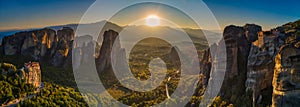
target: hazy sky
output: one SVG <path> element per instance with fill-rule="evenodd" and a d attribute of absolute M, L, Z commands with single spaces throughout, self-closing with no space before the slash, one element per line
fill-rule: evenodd
<path fill-rule="evenodd" d="M 22 29 L 43 27 L 47 26 L 56 25 L 68 24 L 73 23 L 78 23 L 81 17 L 84 13 L 95 0 L 0 0 L 0 30 L 15 29 Z M 288 22 L 293 21 L 300 19 L 300 5 L 300 0 L 204 0 L 204 1 L 214 14 L 222 29 L 225 26 L 232 24 L 239 25 L 243 25 L 246 23 L 256 23 L 262 25 L 265 30 L 281 25 Z M 104 5 L 105 10 L 108 12 L 114 12 L 111 8 L 118 8 L 123 7 L 122 2 L 127 2 L 127 0 L 107 0 L 102 2 L 108 5 Z M 199 0 L 186 0 L 184 6 L 193 6 Z M 161 15 L 169 16 L 174 17 L 180 17 L 180 14 L 172 14 L 166 15 L 167 12 L 162 12 Z M 94 19 L 90 21 L 95 22 L 103 19 Z M 176 0 L 171 0 L 172 3 L 176 4 Z M 200 10 L 189 10 L 196 12 Z M 109 5 L 110 4 L 117 4 L 115 5 Z M 141 9 L 136 11 L 142 11 Z M 121 2 L 117 3 L 114 2 Z"/>

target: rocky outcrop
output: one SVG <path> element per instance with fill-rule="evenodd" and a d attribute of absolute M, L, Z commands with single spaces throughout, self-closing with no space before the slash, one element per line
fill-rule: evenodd
<path fill-rule="evenodd" d="M 21 77 L 25 79 L 26 81 L 26 83 L 31 84 L 36 87 L 40 87 L 41 81 L 41 73 L 40 66 L 38 62 L 29 62 L 24 64 L 24 67 L 21 71 Z"/>
<path fill-rule="evenodd" d="M 74 38 L 74 31 L 70 28 L 66 27 L 62 28 L 64 29 L 58 30 L 57 35 L 55 30 L 53 30 L 48 28 L 37 30 L 30 31 L 20 32 L 10 36 L 4 37 L 3 40 L 2 44 L 3 50 L 4 55 L 19 55 L 30 56 L 36 60 L 37 61 L 46 61 L 46 63 L 50 63 L 51 65 L 58 66 L 62 66 L 67 58 L 70 54 L 68 53 L 71 51 Z"/>
<path fill-rule="evenodd" d="M 223 36 L 224 40 L 219 42 L 225 42 L 225 46 L 218 46 L 217 44 L 210 45 L 210 49 L 205 50 L 202 55 L 203 55 L 202 60 L 200 60 L 201 72 L 204 76 L 204 85 L 208 84 L 208 80 L 210 81 L 215 79 L 217 78 L 212 78 L 210 79 L 211 72 L 210 71 L 215 69 L 219 66 L 224 66 L 222 65 L 216 65 L 218 61 L 218 60 L 215 55 L 221 54 L 219 52 L 219 51 L 224 49 L 224 47 L 226 47 L 226 60 L 227 58 L 226 67 L 226 71 L 220 94 L 226 101 L 231 102 L 235 104 L 239 102 L 243 102 L 243 97 L 245 97 L 245 89 L 246 89 L 245 85 L 244 85 L 247 78 L 247 69 L 248 57 L 251 45 L 251 41 L 255 41 L 258 38 L 257 35 L 258 32 L 261 31 L 261 27 L 257 25 L 253 24 L 246 24 L 246 25 L 242 27 L 231 25 L 232 26 L 228 26 L 224 29 Z"/>
<path fill-rule="evenodd" d="M 63 27 L 63 29 L 57 31 L 57 34 L 58 40 L 64 40 L 69 42 L 74 40 L 74 32 L 72 28 L 67 27 Z"/>
<path fill-rule="evenodd" d="M 179 53 L 177 52 L 180 52 L 178 48 L 177 50 L 177 47 L 172 47 L 168 55 L 168 57 L 171 61 L 170 60 L 171 64 L 171 66 L 172 64 L 174 69 L 178 69 L 178 71 L 181 67 L 181 64 L 179 56 Z"/>
<path fill-rule="evenodd" d="M 253 104 L 260 103 L 260 101 L 256 101 L 260 99 L 269 96 L 263 96 L 261 95 L 261 91 L 267 88 L 272 86 L 273 73 L 274 69 L 274 59 L 276 55 L 276 54 L 279 50 L 279 47 L 284 44 L 284 40 L 280 40 L 280 35 L 277 31 L 271 32 L 269 31 L 263 32 L 262 31 L 258 33 L 258 40 L 252 42 L 251 47 L 248 58 L 247 75 L 247 79 L 246 83 L 247 91 L 252 90 L 253 94 Z"/>
<path fill-rule="evenodd" d="M 57 31 L 57 41 L 52 48 L 50 54 L 52 57 L 50 61 L 50 64 L 57 67 L 60 66 L 65 65 L 65 62 L 69 56 L 69 59 L 71 59 L 71 54 L 70 54 L 73 44 L 74 37 L 74 33 L 73 29 L 67 27 L 63 27 L 63 29 Z"/>
<path fill-rule="evenodd" d="M 299 83 L 295 82 L 293 78 L 299 78 L 295 72 L 297 72 L 297 68 L 299 62 L 298 58 L 299 44 L 300 44 L 298 36 L 299 21 L 290 23 L 277 28 L 270 31 L 258 32 L 258 40 L 252 42 L 251 49 L 248 59 L 248 72 L 246 84 L 248 90 L 252 90 L 253 94 L 252 93 L 253 101 L 253 106 L 258 105 L 262 99 L 267 99 L 271 100 L 269 97 L 271 96 L 272 92 L 270 94 L 269 92 L 265 93 L 262 91 L 267 90 L 273 86 L 273 94 L 272 102 L 274 107 L 297 106 L 299 105 L 299 92 L 296 92 L 300 89 L 295 88 Z"/>
<path fill-rule="evenodd" d="M 105 69 L 107 69 L 111 68 L 112 64 L 111 57 L 112 54 L 111 53 L 113 48 L 114 42 L 118 42 L 115 44 L 119 46 L 116 46 L 116 48 L 120 49 L 120 42 L 117 37 L 118 37 L 118 32 L 116 32 L 112 30 L 109 30 L 104 32 L 102 45 L 100 49 L 99 56 L 100 54 L 99 58 L 96 59 L 97 69 L 100 73 L 101 72 Z"/>
<path fill-rule="evenodd" d="M 244 83 L 246 79 L 247 63 L 247 59 L 250 47 L 250 43 L 247 39 L 245 35 L 246 31 L 243 27 L 241 27 L 230 25 L 232 26 L 227 26 L 224 30 L 224 31 L 223 35 L 226 46 L 227 58 L 226 72 L 223 84 L 221 90 L 221 96 L 226 99 L 227 99 L 231 102 L 239 102 L 239 97 L 243 95 L 244 93 L 245 88 Z M 251 34 L 250 30 L 248 33 L 250 32 Z"/>
<path fill-rule="evenodd" d="M 210 79 L 210 74 L 212 63 L 211 58 L 212 60 L 210 52 L 211 49 L 206 49 L 208 50 L 204 50 L 202 53 L 202 56 L 200 62 L 199 61 L 200 65 L 200 71 L 202 75 L 203 73 L 203 77 L 204 75 L 202 82 L 203 80 L 203 85 L 206 86 L 208 85 L 209 77 Z"/>
<path fill-rule="evenodd" d="M 26 55 L 31 55 L 35 57 L 44 56 L 46 53 L 47 49 L 48 49 L 52 46 L 55 41 L 55 37 L 56 35 L 54 30 L 49 29 L 45 28 L 46 29 L 37 30 L 26 32 L 20 32 L 15 34 L 11 36 L 4 37 L 3 40 L 4 54 L 7 55 L 15 55 L 19 54 Z"/>
<path fill-rule="evenodd" d="M 226 75 L 227 76 L 230 78 L 231 78 L 239 74 L 239 71 L 238 66 L 242 63 L 238 62 L 238 56 L 239 52 L 241 54 L 247 54 L 247 50 L 249 49 L 248 42 L 245 36 L 245 30 L 241 27 L 233 26 L 229 26 L 225 28 L 223 35 L 226 46 L 227 56 L 227 71 L 228 71 Z M 246 55 L 242 55 L 244 56 Z M 240 71 L 242 71 L 241 69 Z"/>
<path fill-rule="evenodd" d="M 54 49 L 54 54 L 53 52 L 52 59 L 50 61 L 51 64 L 57 67 L 58 66 L 63 64 L 69 52 L 69 49 L 71 49 L 70 46 L 71 45 L 67 43 L 69 42 L 64 39 L 62 39 L 58 41 L 56 47 L 56 49 Z"/>
<path fill-rule="evenodd" d="M 300 93 L 300 50 L 299 45 L 295 45 L 300 43 L 300 42 L 293 42 L 295 43 L 288 44 L 282 47 L 279 52 L 276 56 L 275 60 L 275 64 L 273 82 L 273 91 L 272 106 L 277 107 L 290 107 L 299 106 L 300 104 L 300 97 L 299 99 Z"/>
<path fill-rule="evenodd" d="M 245 29 L 246 33 L 245 32 L 248 41 L 251 42 L 253 42 L 257 40 L 258 38 L 257 33 L 258 35 L 258 32 L 262 31 L 262 27 L 258 25 L 252 24 L 246 24 L 243 28 Z"/>
<path fill-rule="evenodd" d="M 94 56 L 95 57 L 99 57 L 95 54 L 99 52 L 95 52 L 95 46 L 99 47 L 98 46 L 97 42 L 95 42 L 93 41 L 93 37 L 89 35 L 85 35 L 83 36 L 79 36 L 75 38 L 74 39 L 72 50 L 72 51 L 69 52 L 70 55 L 68 55 L 67 59 L 66 59 L 64 67 L 66 67 L 72 65 L 73 67 L 73 69 L 78 69 L 82 63 L 87 63 L 91 60 L 89 59 L 94 59 Z M 74 56 L 72 56 L 73 53 Z M 92 56 L 93 58 L 91 58 Z"/>

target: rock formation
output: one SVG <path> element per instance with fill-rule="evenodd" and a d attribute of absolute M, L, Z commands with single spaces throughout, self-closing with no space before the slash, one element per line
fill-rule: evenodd
<path fill-rule="evenodd" d="M 56 67 L 59 66 L 66 65 L 64 64 L 68 56 L 70 60 L 70 54 L 69 54 L 71 51 L 73 44 L 72 45 L 74 38 L 74 32 L 71 28 L 65 27 L 62 28 L 64 29 L 57 31 L 57 41 L 53 47 L 52 48 L 50 53 L 52 57 L 50 61 L 51 65 L 56 66 Z"/>
<path fill-rule="evenodd" d="M 257 40 L 257 34 L 261 31 L 261 27 L 257 25 L 253 24 L 246 24 L 245 26 L 241 27 L 236 26 L 232 25 L 226 27 L 224 30 L 223 36 L 226 47 L 227 62 L 226 67 L 226 71 L 220 94 L 226 101 L 231 102 L 235 104 L 239 102 L 242 102 L 243 99 L 240 97 L 245 97 L 245 92 L 246 88 L 244 84 L 247 78 L 247 71 L 248 55 L 250 50 L 251 44 L 251 42 Z M 201 73 L 205 76 L 204 81 L 204 85 L 207 85 L 208 79 L 210 83 L 210 81 L 215 79 L 217 78 L 211 78 L 210 80 L 211 74 L 211 70 L 214 71 L 214 69 L 218 69 L 217 67 L 223 65 L 217 65 L 217 60 L 214 56 L 220 54 L 219 51 L 225 48 L 216 44 L 214 44 L 210 46 L 210 49 L 208 49 L 203 52 L 203 56 L 201 61 L 200 62 Z"/>
<path fill-rule="evenodd" d="M 275 59 L 275 64 L 273 82 L 273 91 L 272 106 L 277 107 L 290 107 L 299 106 L 300 104 L 300 74 L 300 51 L 299 46 L 295 45 L 300 43 L 299 41 L 297 42 L 291 43 L 286 45 L 281 48 Z"/>
<path fill-rule="evenodd" d="M 210 52 L 211 49 L 206 49 L 208 50 L 204 50 L 202 54 L 202 57 L 199 63 L 200 63 L 200 67 L 201 75 L 202 73 L 204 77 L 203 78 L 204 86 L 207 86 L 210 76 L 210 74 L 212 63 L 211 58 L 212 60 Z"/>
<path fill-rule="evenodd" d="M 74 40 L 74 32 L 72 28 L 67 27 L 63 27 L 63 29 L 57 31 L 57 34 L 58 40 L 65 40 L 69 42 Z"/>
<path fill-rule="evenodd" d="M 171 61 L 170 60 L 171 64 L 172 66 L 173 64 L 173 68 L 179 70 L 180 70 L 181 66 L 180 60 L 178 52 L 180 52 L 179 49 L 175 49 L 178 47 L 172 47 L 168 55 L 168 57 Z"/>
<path fill-rule="evenodd" d="M 258 38 L 257 33 L 261 31 L 262 31 L 262 27 L 254 24 L 246 24 L 243 28 L 245 29 L 246 33 L 247 40 L 250 42 L 253 42 L 257 40 Z"/>
<path fill-rule="evenodd" d="M 261 91 L 271 86 L 273 77 L 274 63 L 274 58 L 276 54 L 279 50 L 279 47 L 284 44 L 284 41 L 279 38 L 279 33 L 275 32 L 276 31 L 272 32 L 269 31 L 263 32 L 262 31 L 257 34 L 259 39 L 253 42 L 252 41 L 251 47 L 248 58 L 248 63 L 247 70 L 248 68 L 247 75 L 247 79 L 246 83 L 247 91 L 252 90 L 253 94 L 253 104 L 257 103 L 261 103 L 260 102 L 256 102 L 256 100 L 262 97 L 267 97 L 265 96 L 261 96 Z"/>
<path fill-rule="evenodd" d="M 98 46 L 97 42 L 95 42 L 93 41 L 93 37 L 89 35 L 85 35 L 83 36 L 79 36 L 74 39 L 72 50 L 74 57 L 69 57 L 72 55 L 68 55 L 68 57 L 66 61 L 65 66 L 70 65 L 72 65 L 67 63 L 72 63 L 73 69 L 75 69 L 79 68 L 82 63 L 89 63 L 90 60 L 93 59 L 97 58 L 99 52 L 95 52 L 95 45 L 97 50 L 99 46 Z M 70 51 L 69 54 L 71 54 Z"/>
<path fill-rule="evenodd" d="M 112 30 L 109 30 L 104 32 L 102 45 L 100 49 L 99 56 L 100 57 L 96 59 L 97 70 L 100 72 L 104 70 L 104 69 L 111 68 L 112 63 L 111 58 L 112 53 L 111 55 L 111 53 L 113 48 L 114 42 L 118 42 L 115 44 L 119 46 L 116 46 L 116 48 L 120 49 L 120 43 L 118 39 L 118 32 L 116 32 Z"/>
<path fill-rule="evenodd" d="M 44 56 L 46 52 L 51 46 L 55 41 L 55 31 L 47 28 L 43 29 L 26 32 L 20 32 L 15 34 L 11 36 L 8 36 L 3 38 L 4 54 L 7 55 L 15 55 L 19 54 L 26 55 L 32 55 L 33 57 Z"/>
<path fill-rule="evenodd" d="M 226 99 L 227 99 L 231 102 L 239 102 L 239 97 L 243 95 L 245 89 L 244 82 L 246 79 L 247 63 L 247 59 L 250 47 L 250 43 L 247 39 L 245 34 L 247 30 L 242 27 L 234 26 L 232 25 L 225 28 L 224 31 L 223 35 L 226 46 L 227 58 L 226 72 L 220 94 Z M 252 33 L 249 29 L 248 33 Z"/>
<path fill-rule="evenodd" d="M 62 39 L 57 42 L 57 46 L 52 56 L 52 60 L 51 58 L 50 62 L 52 65 L 57 67 L 58 66 L 62 65 L 64 62 L 69 52 L 69 45 L 67 41 L 63 39 Z"/>
<path fill-rule="evenodd" d="M 20 70 L 22 71 L 21 76 L 23 78 L 26 80 L 26 83 L 31 84 L 36 87 L 40 87 L 41 81 L 41 73 L 40 66 L 38 62 L 28 62 L 30 63 L 25 63 L 24 65 L 24 69 Z"/>
<path fill-rule="evenodd" d="M 52 65 L 56 66 L 60 66 L 64 65 L 64 63 L 69 54 L 71 50 L 74 37 L 74 31 L 70 28 L 64 27 L 64 28 L 60 30 L 59 30 L 56 35 L 56 31 L 52 30 L 53 29 L 45 28 L 43 29 L 30 31 L 20 32 L 13 35 L 4 37 L 3 40 L 2 44 L 3 50 L 4 55 L 19 55 L 30 56 L 36 60 L 37 61 L 46 61 Z"/>

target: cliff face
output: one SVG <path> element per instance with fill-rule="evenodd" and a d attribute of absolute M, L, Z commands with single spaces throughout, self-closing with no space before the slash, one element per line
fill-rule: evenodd
<path fill-rule="evenodd" d="M 26 81 L 26 83 L 31 84 L 36 87 L 39 87 L 41 83 L 41 73 L 40 66 L 38 62 L 28 62 L 30 63 L 25 63 L 24 65 L 24 69 L 20 71 L 22 71 L 22 76 L 21 74 L 22 78 L 24 78 Z"/>
<path fill-rule="evenodd" d="M 253 99 L 254 103 L 260 103 L 261 99 L 262 98 L 269 97 L 267 96 L 263 96 L 261 95 L 261 91 L 267 88 L 272 86 L 273 73 L 274 69 L 274 58 L 278 52 L 279 51 L 279 47 L 284 44 L 284 40 L 280 39 L 281 34 L 277 31 L 274 30 L 273 32 L 268 31 L 264 32 L 260 31 L 257 35 L 258 35 L 258 39 L 256 41 L 252 42 L 251 47 L 248 58 L 247 73 L 247 79 L 246 83 L 247 91 L 252 90 L 253 92 Z M 258 102 L 256 101 L 259 100 Z"/>
<path fill-rule="evenodd" d="M 74 31 L 70 28 L 64 27 L 64 28 L 58 31 L 57 34 L 54 30 L 46 28 L 38 30 L 31 31 L 25 32 L 20 32 L 10 36 L 4 37 L 2 43 L 3 47 L 4 55 L 27 55 L 33 57 L 35 60 L 40 61 L 47 61 L 47 63 L 49 63 L 54 66 L 59 66 L 63 65 L 66 59 L 69 55 L 74 37 Z"/>
<path fill-rule="evenodd" d="M 280 52 L 276 53 L 275 59 L 275 63 L 273 79 L 272 83 L 273 89 L 272 106 L 277 107 L 298 106 L 300 105 L 300 97 L 299 99 L 300 93 L 299 94 L 300 86 L 299 75 L 300 67 L 300 56 L 300 41 L 300 20 L 294 22 L 292 22 L 276 28 L 276 30 L 282 33 L 284 33 L 284 36 L 279 38 L 285 40 L 285 45 L 281 46 L 279 51 Z"/>
<path fill-rule="evenodd" d="M 175 49 L 178 47 L 172 47 L 169 53 L 168 57 L 171 61 L 171 62 L 175 69 L 179 69 L 177 70 L 181 69 L 181 65 L 179 55 L 179 51 L 180 53 L 179 49 Z"/>
<path fill-rule="evenodd" d="M 224 41 L 225 43 L 227 59 L 226 66 L 226 71 L 223 83 L 221 89 L 220 95 L 229 102 L 231 102 L 235 104 L 239 102 L 243 102 L 243 98 L 245 97 L 245 92 L 246 88 L 245 86 L 245 82 L 247 78 L 247 69 L 248 57 L 251 46 L 251 42 L 257 40 L 258 37 L 257 34 L 260 30 L 261 32 L 261 27 L 257 25 L 253 24 L 246 24 L 245 26 L 241 27 L 232 25 L 225 28 L 223 34 Z M 203 53 L 202 59 L 200 62 L 201 73 L 204 75 L 204 85 L 206 86 L 209 80 L 210 80 L 210 74 L 211 70 L 222 65 L 217 65 L 212 62 L 215 62 L 215 55 L 217 55 L 219 51 L 217 50 L 221 50 L 224 48 L 215 44 L 214 44 L 210 46 L 210 49 L 205 50 Z"/>
<path fill-rule="evenodd" d="M 299 105 L 299 75 L 296 74 L 300 70 L 299 65 L 300 60 L 299 56 L 300 42 L 300 27 L 299 25 L 300 21 L 287 24 L 270 31 L 262 31 L 260 26 L 252 24 L 247 24 L 243 27 L 234 26 L 232 25 L 225 28 L 223 33 L 224 41 L 226 45 L 227 57 L 226 73 L 220 94 L 226 101 L 232 102 L 237 105 L 251 106 L 258 105 L 265 106 L 270 105 L 272 92 L 268 89 L 274 87 L 273 92 L 273 106 L 292 106 Z M 217 46 L 211 46 L 210 49 L 204 51 L 202 59 L 200 62 L 201 69 L 201 73 L 205 75 L 205 85 L 209 78 L 210 70 L 217 66 L 212 63 L 214 59 L 215 47 L 220 48 Z M 248 99 L 250 95 L 252 99 Z"/>
<path fill-rule="evenodd" d="M 204 77 L 203 78 L 204 86 L 207 86 L 208 85 L 209 77 L 210 79 L 210 74 L 212 63 L 211 59 L 214 59 L 210 57 L 212 56 L 211 55 L 210 52 L 211 48 L 203 51 L 201 61 L 199 62 L 200 64 L 201 75 L 202 73 Z"/>
<path fill-rule="evenodd" d="M 104 32 L 102 45 L 100 49 L 99 56 L 100 57 L 96 59 L 97 69 L 97 70 L 101 72 L 102 71 L 105 69 L 110 68 L 111 68 L 112 64 L 111 59 L 111 54 L 113 47 L 115 41 L 116 43 L 116 45 L 119 45 L 115 47 L 121 50 L 120 47 L 120 43 L 117 37 L 118 37 L 118 33 L 112 30 L 109 30 Z"/>
<path fill-rule="evenodd" d="M 246 78 L 247 70 L 247 66 L 248 56 L 250 48 L 250 43 L 252 43 L 248 40 L 255 40 L 256 36 L 252 34 L 257 34 L 258 31 L 261 30 L 261 27 L 256 25 L 246 25 L 243 27 L 233 26 L 229 26 L 224 29 L 223 37 L 226 45 L 227 59 L 226 72 L 223 84 L 220 93 L 222 97 L 234 103 L 241 102 L 242 102 L 242 99 L 240 98 L 245 96 L 245 85 L 244 85 Z M 248 39 L 247 37 L 246 35 L 248 35 Z"/>
<path fill-rule="evenodd" d="M 251 42 L 253 42 L 257 40 L 258 38 L 257 33 L 261 31 L 262 31 L 262 30 L 261 26 L 260 26 L 253 24 L 246 24 L 243 28 L 245 29 L 246 33 L 245 32 L 248 41 Z"/>
<path fill-rule="evenodd" d="M 64 27 L 56 32 L 52 29 L 46 28 L 32 31 L 20 32 L 10 36 L 4 37 L 1 47 L 1 53 L 3 50 L 3 55 L 18 55 L 31 56 L 36 61 L 42 62 L 56 67 L 64 67 L 64 68 L 72 66 L 72 50 L 74 49 L 78 61 L 74 61 L 74 67 L 77 68 L 79 67 L 81 63 L 88 63 L 87 59 L 92 59 L 88 57 L 97 57 L 99 65 L 101 70 L 110 66 L 110 54 L 114 40 L 117 38 L 118 33 L 112 30 L 109 30 L 103 33 L 103 44 L 100 51 L 98 50 L 100 47 L 97 43 L 93 41 L 93 37 L 87 35 L 78 37 L 78 38 L 74 38 L 74 30 L 68 27 Z M 75 39 L 77 43 L 73 44 Z"/>
<path fill-rule="evenodd" d="M 4 54 L 7 55 L 14 55 L 18 54 L 40 56 L 44 56 L 45 54 L 46 49 L 51 47 L 55 41 L 55 31 L 50 29 L 45 28 L 45 29 L 38 30 L 26 32 L 22 32 L 14 34 L 15 35 L 5 37 L 3 38 Z"/>
<path fill-rule="evenodd" d="M 249 44 L 245 36 L 245 30 L 241 27 L 233 26 L 229 26 L 225 28 L 223 35 L 226 46 L 227 58 L 227 66 L 226 71 L 228 71 L 226 75 L 226 77 L 231 78 L 240 74 L 241 68 L 239 71 L 239 66 L 243 65 L 247 60 L 245 60 L 245 56 L 246 56 L 249 49 Z"/>
<path fill-rule="evenodd" d="M 300 44 L 299 40 L 298 42 L 291 43 L 286 45 L 281 48 L 279 52 L 276 56 L 275 61 L 274 75 L 273 82 L 273 91 L 272 106 L 277 107 L 283 107 L 300 105 L 300 97 L 299 99 L 300 93 L 300 47 L 296 44 Z"/>
<path fill-rule="evenodd" d="M 226 44 L 227 54 L 227 70 L 224 81 L 223 86 L 223 93 L 221 90 L 221 95 L 226 99 L 232 102 L 238 102 L 233 98 L 236 96 L 246 97 L 248 96 L 240 92 L 245 89 L 243 85 L 244 81 L 246 86 L 246 91 L 252 90 L 252 105 L 259 105 L 262 101 L 262 100 L 266 101 L 272 94 L 264 91 L 269 87 L 274 87 L 273 92 L 273 106 L 283 106 L 298 105 L 299 100 L 295 97 L 300 95 L 295 87 L 300 83 L 295 82 L 295 78 L 299 78 L 296 74 L 299 65 L 298 54 L 296 50 L 300 48 L 294 44 L 298 44 L 299 39 L 297 39 L 297 30 L 290 29 L 287 27 L 280 27 L 276 29 L 269 31 L 262 32 L 261 27 L 247 24 L 243 28 L 239 27 L 231 26 L 226 27 L 224 31 L 224 39 Z M 287 58 L 294 58 L 289 60 L 291 66 L 285 66 L 287 59 L 282 58 L 283 55 Z M 236 81 L 233 85 L 229 82 L 233 82 L 233 77 L 237 80 L 242 81 L 241 83 Z M 283 46 L 281 50 L 280 47 L 289 41 L 293 41 L 287 46 Z M 244 34 L 247 39 L 246 41 L 243 37 Z M 293 34 L 287 33 L 293 31 Z M 293 48 L 291 52 L 289 48 Z M 286 79 L 288 78 L 294 78 L 292 79 Z M 226 96 L 229 95 L 230 97 Z"/>

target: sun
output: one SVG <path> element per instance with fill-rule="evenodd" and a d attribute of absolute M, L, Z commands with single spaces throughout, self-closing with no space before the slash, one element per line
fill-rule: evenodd
<path fill-rule="evenodd" d="M 145 21 L 145 24 L 148 26 L 154 27 L 155 26 L 159 26 L 160 24 L 160 18 L 158 16 L 154 15 L 151 15 L 147 16 L 147 17 Z"/>

